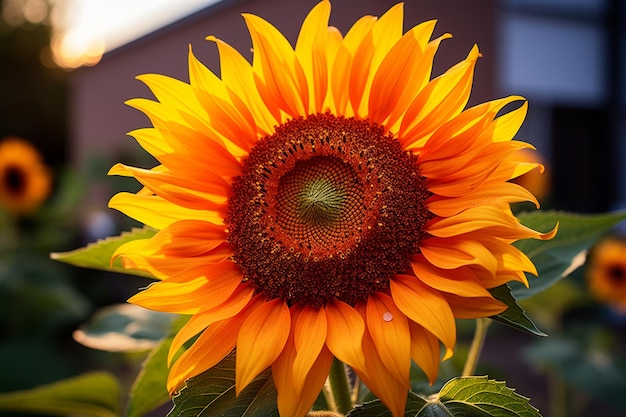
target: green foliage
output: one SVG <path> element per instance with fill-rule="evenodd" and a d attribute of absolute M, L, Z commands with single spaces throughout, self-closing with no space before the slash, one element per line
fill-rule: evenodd
<path fill-rule="evenodd" d="M 108 351 L 119 352 L 144 351 L 152 349 L 165 337 L 169 334 L 176 315 L 148 310 L 132 304 L 118 304 L 105 307 L 96 312 L 90 321 L 80 327 L 74 334 L 75 340 L 91 348 Z"/>
<path fill-rule="evenodd" d="M 166 386 L 166 382 L 168 373 L 167 358 L 168 353 L 173 337 L 169 337 L 162 340 L 149 354 L 142 365 L 141 369 L 131 389 L 128 404 L 125 415 L 128 417 L 140 417 L 157 408 L 167 403 L 170 399 Z"/>
<path fill-rule="evenodd" d="M 119 385 L 115 378 L 107 372 L 95 372 L 25 391 L 19 391 L 0 394 L 0 410 L 61 416 L 73 416 L 77 415 L 93 417 L 118 417 L 119 401 Z"/>
<path fill-rule="evenodd" d="M 86 247 L 66 252 L 57 252 L 50 255 L 52 259 L 60 261 L 81 267 L 122 273 L 150 277 L 151 275 L 143 271 L 125 269 L 121 264 L 119 259 L 111 261 L 112 256 L 117 248 L 123 244 L 138 239 L 147 239 L 153 236 L 156 232 L 154 229 L 147 227 L 141 228 L 134 228 L 129 232 L 123 232 L 120 236 L 110 237 L 88 245 Z"/>
<path fill-rule="evenodd" d="M 530 239 L 520 241 L 514 244 L 531 259 L 539 271 L 537 277 L 528 274 L 529 289 L 518 283 L 511 283 L 512 293 L 517 300 L 525 299 L 546 289 L 578 268 L 585 262 L 587 250 L 595 243 L 598 238 L 609 231 L 626 218 L 626 211 L 622 211 L 603 214 L 580 214 L 552 211 L 536 211 L 527 213 L 522 213 L 517 216 L 523 224 L 536 230 L 545 231 L 552 229 L 558 221 L 559 229 L 557 234 L 553 239 L 546 241 Z"/>
<path fill-rule="evenodd" d="M 276 389 L 269 369 L 262 373 L 237 396 L 235 394 L 235 353 L 233 352 L 214 367 L 196 377 L 189 379 L 185 388 L 181 390 L 179 394 L 173 397 L 174 407 L 167 417 L 207 417 L 211 416 L 236 417 L 278 417 Z"/>
<path fill-rule="evenodd" d="M 168 353 L 175 334 L 187 321 L 190 318 L 186 316 L 180 316 L 173 324 L 171 334 L 167 337 L 163 338 L 159 344 L 149 353 L 142 365 L 141 370 L 137 376 L 131 388 L 125 415 L 127 417 L 140 417 L 171 401 L 166 385 L 167 376 L 169 371 L 167 361 Z"/>
<path fill-rule="evenodd" d="M 517 329 L 539 336 L 547 336 L 545 333 L 538 329 L 526 314 L 524 310 L 516 301 L 512 295 L 509 286 L 505 284 L 499 287 L 489 290 L 494 297 L 508 306 L 508 309 L 497 315 L 491 317 L 492 319 Z"/>
<path fill-rule="evenodd" d="M 414 393 L 409 394 L 405 410 L 404 417 L 528 417 L 540 417 L 538 410 L 528 403 L 528 398 L 516 394 L 513 389 L 509 388 L 502 382 L 487 379 L 487 377 L 462 377 L 453 379 L 443 386 L 439 394 L 424 398 Z M 357 407 L 349 413 L 347 417 L 391 417 L 391 413 L 380 401 L 378 400 Z"/>

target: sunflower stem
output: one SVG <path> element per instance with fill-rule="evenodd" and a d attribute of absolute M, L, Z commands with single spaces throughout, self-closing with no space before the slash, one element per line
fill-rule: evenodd
<path fill-rule="evenodd" d="M 330 387 L 332 395 L 332 402 L 334 402 L 336 410 L 331 410 L 346 415 L 353 407 L 350 388 L 346 369 L 343 363 L 337 359 L 334 359 L 329 374 Z"/>
<path fill-rule="evenodd" d="M 476 321 L 476 326 L 474 335 L 463 371 L 461 376 L 470 376 L 474 375 L 484 342 L 491 320 L 487 318 L 478 318 Z"/>

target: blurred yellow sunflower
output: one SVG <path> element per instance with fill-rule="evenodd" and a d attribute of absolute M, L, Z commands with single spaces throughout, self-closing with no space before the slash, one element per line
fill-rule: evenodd
<path fill-rule="evenodd" d="M 160 280 L 129 300 L 150 309 L 193 316 L 172 342 L 169 361 L 188 340 L 200 335 L 171 366 L 167 387 L 172 394 L 184 387 L 184 381 L 214 366 L 236 347 L 236 390 L 237 394 L 265 369 L 271 366 L 281 416 L 304 416 L 318 396 L 334 356 L 350 366 L 396 417 L 404 414 L 412 359 L 434 382 L 441 359 L 452 355 L 456 340 L 455 318 L 489 317 L 507 308 L 486 291 L 512 280 L 526 282 L 525 272 L 537 273 L 531 261 L 510 243 L 522 238 L 549 239 L 556 231 L 543 234 L 520 225 L 508 207 L 513 202 L 537 200 L 527 189 L 507 181 L 537 167 L 537 163 L 520 163 L 516 154 L 531 145 L 511 140 L 525 117 L 527 106 L 521 97 L 507 97 L 466 109 L 479 50 L 474 46 L 465 60 L 431 80 L 433 56 L 446 35 L 430 40 L 436 22 L 425 22 L 403 33 L 403 5 L 396 5 L 381 17 L 364 16 L 344 35 L 328 25 L 331 3 L 322 0 L 306 16 L 294 49 L 276 28 L 256 15 L 243 15 L 252 39 L 254 55 L 252 65 L 228 44 L 210 35 L 221 56 L 221 79 L 189 53 L 189 83 L 154 74 L 140 76 L 158 100 L 132 99 L 127 103 L 147 114 L 154 126 L 130 132 L 161 164 L 149 170 L 117 164 L 110 173 L 135 177 L 145 188 L 136 194 L 118 193 L 109 205 L 160 231 L 153 238 L 126 243 L 116 252 L 126 267 L 149 271 Z M 505 105 L 519 101 L 518 108 L 500 116 Z"/>
<path fill-rule="evenodd" d="M 594 297 L 602 302 L 612 306 L 626 313 L 626 242 L 615 238 L 606 238 L 598 243 L 594 248 L 587 267 L 586 274 L 590 290 Z"/>
<path fill-rule="evenodd" d="M 0 142 L 0 206 L 12 214 L 26 214 L 36 210 L 49 194 L 51 183 L 51 175 L 48 169 L 43 163 L 40 153 L 32 144 L 22 139 L 14 137 L 7 137 Z"/>

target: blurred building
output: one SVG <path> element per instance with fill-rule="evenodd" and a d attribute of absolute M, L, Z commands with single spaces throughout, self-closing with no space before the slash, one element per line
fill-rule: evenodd
<path fill-rule="evenodd" d="M 405 2 L 405 29 L 428 19 L 438 19 L 434 37 L 450 31 L 455 37 L 443 42 L 435 60 L 435 76 L 464 58 L 474 43 L 478 44 L 483 55 L 478 64 L 471 104 L 510 94 L 524 95 L 530 102 L 529 116 L 518 138 L 534 143 L 552 169 L 553 193 L 550 204 L 559 208 L 578 211 L 603 211 L 626 205 L 626 143 L 625 130 L 626 72 L 625 9 L 623 0 L 441 0 L 411 0 Z M 73 161 L 83 169 L 93 155 L 113 161 L 131 157 L 128 150 L 139 148 L 125 133 L 149 125 L 147 118 L 139 112 L 124 105 L 124 101 L 134 97 L 150 97 L 150 91 L 134 77 L 144 73 L 160 73 L 187 81 L 187 54 L 190 43 L 197 57 L 217 73 L 219 62 L 215 45 L 203 39 L 208 35 L 214 35 L 226 41 L 250 58 L 251 41 L 240 13 L 247 12 L 259 15 L 278 27 L 293 44 L 306 14 L 318 0 L 224 0 L 148 35 L 107 53 L 97 66 L 79 68 L 72 73 L 70 106 Z M 363 14 L 381 15 L 398 0 L 334 0 L 330 22 L 344 33 Z"/>

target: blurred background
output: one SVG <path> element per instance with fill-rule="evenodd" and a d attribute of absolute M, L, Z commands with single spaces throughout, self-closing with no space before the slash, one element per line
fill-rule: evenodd
<path fill-rule="evenodd" d="M 259 14 L 279 28 L 292 43 L 304 17 L 317 0 L 0 0 L 0 170 L 11 167 L 0 186 L 0 392 L 27 388 L 103 366 L 130 373 L 137 362 L 124 356 L 90 350 L 72 340 L 72 332 L 101 306 L 124 301 L 148 281 L 72 267 L 48 260 L 49 252 L 70 250 L 137 225 L 106 207 L 108 199 L 118 191 L 139 189 L 133 182 L 105 175 L 116 161 L 150 168 L 154 163 L 126 133 L 149 124 L 145 116 L 123 104 L 132 97 L 150 97 L 150 91 L 134 77 L 144 73 L 160 73 L 187 81 L 187 57 L 189 44 L 199 59 L 219 74 L 219 62 L 215 46 L 203 38 L 215 34 L 244 53 L 252 47 L 241 12 Z M 517 138 L 534 144 L 547 172 L 541 177 L 531 176 L 521 179 L 539 195 L 543 208 L 593 213 L 626 208 L 626 2 L 619 0 L 406 0 L 405 5 L 405 30 L 428 19 L 438 19 L 434 37 L 450 31 L 454 37 L 442 44 L 435 61 L 434 76 L 464 58 L 475 42 L 483 54 L 477 66 L 471 105 L 510 94 L 523 95 L 530 101 L 529 115 Z M 560 417 L 548 404 L 554 399 L 578 398 L 575 406 L 581 414 L 592 406 L 607 416 L 624 413 L 624 400 L 586 389 L 579 381 L 591 379 L 621 389 L 626 382 L 622 364 L 626 355 L 624 314 L 590 292 L 583 267 L 540 302 L 525 306 L 541 328 L 565 344 L 538 346 L 534 338 L 493 326 L 487 341 L 484 372 L 507 381 L 548 416 Z M 334 0 L 330 22 L 344 33 L 362 14 L 383 14 L 397 0 L 362 0 L 358 3 L 346 0 Z M 556 359 L 571 351 L 586 367 L 573 377 L 559 367 Z M 42 177 L 36 190 L 22 188 L 23 181 Z M 10 140 L 23 143 L 23 147 L 1 147 Z M 607 360 L 618 376 L 603 371 Z M 618 229 L 613 237 L 623 239 Z"/>

